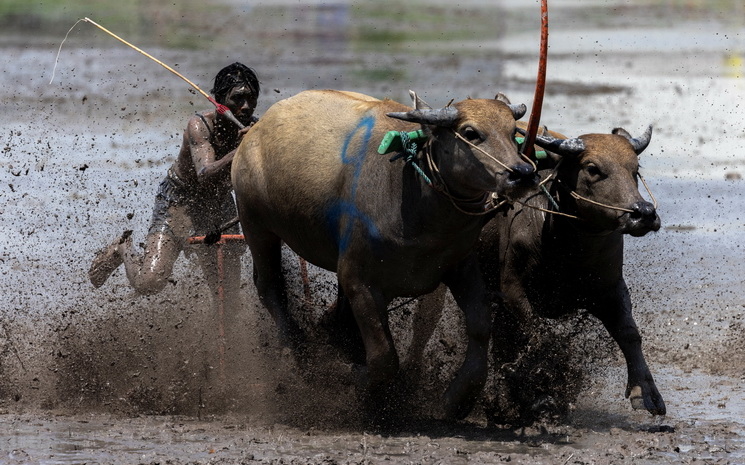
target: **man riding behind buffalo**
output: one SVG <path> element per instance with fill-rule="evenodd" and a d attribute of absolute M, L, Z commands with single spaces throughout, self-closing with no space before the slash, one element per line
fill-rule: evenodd
<path fill-rule="evenodd" d="M 211 92 L 218 103 L 225 105 L 246 128 L 241 129 L 225 115 L 213 110 L 189 118 L 178 157 L 159 186 L 149 229 L 144 245 L 144 252 L 141 256 L 132 245 L 131 230 L 126 231 L 109 245 L 96 254 L 89 271 L 89 278 L 94 287 L 99 288 L 123 262 L 129 282 L 138 293 L 148 295 L 161 291 L 167 283 L 176 260 L 192 235 L 204 235 L 211 232 L 237 215 L 230 177 L 230 167 L 235 151 L 247 129 L 258 120 L 253 115 L 261 89 L 254 70 L 240 63 L 234 63 L 217 72 Z M 226 289 L 237 289 L 240 282 L 240 258 L 245 249 L 244 242 L 233 242 L 226 246 L 223 265 Z M 200 245 L 193 247 L 211 290 L 215 294 L 218 288 L 217 257 L 215 247 Z M 238 233 L 238 225 L 225 232 Z"/>

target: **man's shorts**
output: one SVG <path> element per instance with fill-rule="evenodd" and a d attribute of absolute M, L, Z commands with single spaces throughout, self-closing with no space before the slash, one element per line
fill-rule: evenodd
<path fill-rule="evenodd" d="M 159 186 L 155 201 L 150 227 L 148 233 L 167 233 L 180 240 L 184 241 L 188 235 L 203 235 L 217 230 L 219 226 L 236 217 L 237 211 L 231 190 L 216 196 L 186 185 L 170 168 L 168 173 Z M 236 225 L 222 233 L 229 234 L 240 234 L 240 226 Z M 186 221 L 191 224 L 182 224 Z"/>

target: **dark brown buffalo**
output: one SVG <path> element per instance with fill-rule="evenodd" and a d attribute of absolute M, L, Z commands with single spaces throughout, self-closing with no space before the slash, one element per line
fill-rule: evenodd
<path fill-rule="evenodd" d="M 387 305 L 396 297 L 421 295 L 433 291 L 441 282 L 448 286 L 465 315 L 468 344 L 464 362 L 444 396 L 446 415 L 460 419 L 469 413 L 486 380 L 490 314 L 483 283 L 473 249 L 485 220 L 479 214 L 492 203 L 493 194 L 517 198 L 535 185 L 535 168 L 520 157 L 515 143 L 516 121 L 525 111 L 525 106 L 510 105 L 498 99 L 470 99 L 436 110 L 420 104 L 414 109 L 390 100 L 380 100 L 357 93 L 326 90 L 304 92 L 274 104 L 244 138 L 233 161 L 232 176 L 241 224 L 253 257 L 254 279 L 261 301 L 277 323 L 282 339 L 295 348 L 302 340 L 301 333 L 289 313 L 279 250 L 283 241 L 308 262 L 337 273 L 340 289 L 349 304 L 364 344 L 368 392 L 378 400 L 396 377 L 400 365 L 387 322 Z M 377 153 L 378 144 L 388 131 L 412 131 L 424 128 L 430 137 L 411 162 L 395 161 Z M 419 164 L 422 174 L 412 164 Z"/>
<path fill-rule="evenodd" d="M 612 134 L 588 134 L 575 139 L 557 139 L 547 135 L 538 137 L 537 144 L 562 157 L 555 169 L 540 172 L 542 176 L 552 176 L 553 180 L 545 185 L 557 205 L 552 204 L 546 195 L 539 193 L 524 199 L 526 206 L 516 208 L 504 217 L 498 216 L 483 229 L 479 244 L 479 260 L 487 276 L 498 286 L 510 314 L 528 317 L 533 314 L 555 318 L 584 308 L 599 319 L 617 343 L 626 359 L 628 378 L 625 394 L 635 409 L 646 409 L 653 414 L 664 415 L 666 410 L 664 402 L 655 384 L 642 352 L 640 335 L 632 315 L 631 299 L 623 275 L 623 257 L 624 235 L 641 236 L 660 228 L 660 221 L 654 205 L 643 199 L 639 191 L 639 155 L 649 144 L 652 132 L 651 125 L 642 137 L 633 139 L 624 129 L 615 129 Z M 578 218 L 543 212 L 529 206 L 570 215 Z"/>
<path fill-rule="evenodd" d="M 541 163 L 540 178 L 552 180 L 544 184 L 553 201 L 542 191 L 535 191 L 518 203 L 505 215 L 499 214 L 483 228 L 477 247 L 479 260 L 489 292 L 501 302 L 494 316 L 494 363 L 497 370 L 512 364 L 519 356 L 528 359 L 531 329 L 536 323 L 536 316 L 556 318 L 584 309 L 600 320 L 621 349 L 626 360 L 628 371 L 626 394 L 634 408 L 661 415 L 667 410 L 643 355 L 640 335 L 632 315 L 630 295 L 623 277 L 623 257 L 624 235 L 642 236 L 661 227 L 654 205 L 644 200 L 639 192 L 639 155 L 650 143 L 652 127 L 639 138 L 633 138 L 624 129 L 615 129 L 612 134 L 590 134 L 567 140 L 558 133 L 539 135 L 537 144 L 547 149 L 550 157 Z M 423 308 L 416 312 L 410 361 L 417 364 L 439 315 L 432 307 L 442 307 L 441 291 L 422 303 Z M 536 387 L 523 384 L 536 380 L 512 379 L 513 401 Z M 531 406 L 522 412 L 528 417 Z"/>

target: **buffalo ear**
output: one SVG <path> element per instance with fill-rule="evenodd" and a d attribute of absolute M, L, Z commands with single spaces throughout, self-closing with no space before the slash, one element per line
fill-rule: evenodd
<path fill-rule="evenodd" d="M 419 98 L 415 91 L 411 90 L 409 90 L 409 94 L 415 109 L 432 109 L 432 107 L 423 100 Z"/>
<path fill-rule="evenodd" d="M 505 103 L 510 109 L 512 113 L 515 120 L 518 120 L 524 116 L 527 111 L 527 106 L 523 104 L 512 104 L 506 95 L 500 92 L 495 96 L 495 100 Z"/>
<path fill-rule="evenodd" d="M 501 92 L 499 92 L 495 97 L 496 100 L 500 101 L 509 105 L 511 102 L 506 95 Z"/>
<path fill-rule="evenodd" d="M 636 154 L 639 155 L 646 149 L 650 142 L 653 130 L 653 126 L 649 125 L 646 130 L 644 134 L 638 138 L 633 138 L 627 131 L 622 128 L 614 128 L 612 132 L 614 134 L 620 135 L 626 138 L 632 146 Z"/>
<path fill-rule="evenodd" d="M 620 135 L 630 140 L 632 137 L 630 133 L 623 128 L 619 127 L 612 129 L 612 134 Z"/>

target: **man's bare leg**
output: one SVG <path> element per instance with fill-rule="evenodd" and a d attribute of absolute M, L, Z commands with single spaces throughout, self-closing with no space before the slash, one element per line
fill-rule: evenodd
<path fill-rule="evenodd" d="M 133 288 L 140 294 L 149 295 L 157 293 L 164 288 L 172 272 L 174 264 L 182 249 L 181 241 L 176 238 L 171 234 L 163 232 L 149 234 L 146 238 L 144 255 L 139 255 L 133 246 L 131 237 L 127 237 L 119 246 L 119 253 L 123 261 L 128 279 Z"/>
<path fill-rule="evenodd" d="M 97 252 L 93 260 L 90 268 L 88 272 L 89 278 L 94 287 L 98 288 L 104 284 L 112 273 L 123 263 L 122 256 L 120 252 L 120 246 L 131 234 L 133 230 L 128 230 L 106 247 Z"/>

